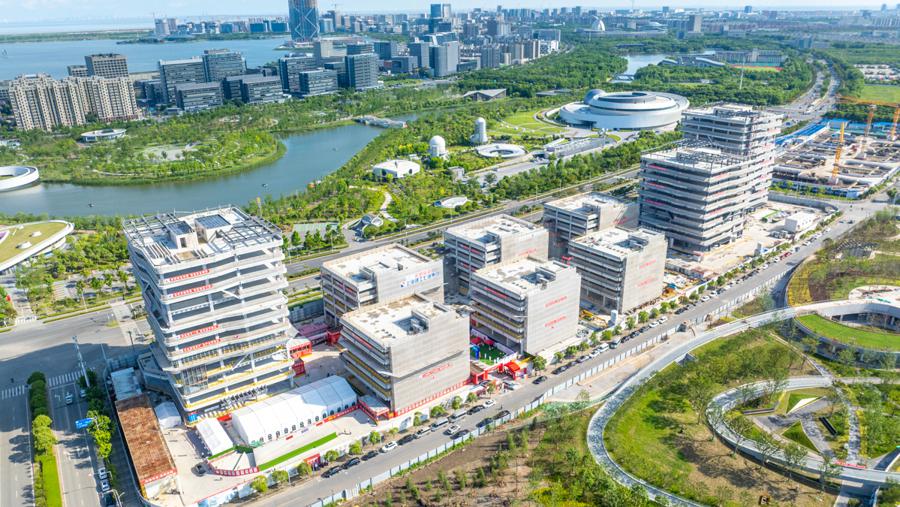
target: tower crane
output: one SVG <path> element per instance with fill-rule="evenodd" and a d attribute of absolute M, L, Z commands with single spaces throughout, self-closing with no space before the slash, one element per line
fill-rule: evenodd
<path fill-rule="evenodd" d="M 843 148 L 844 141 L 844 137 L 845 129 L 847 122 L 842 122 L 841 124 L 837 146 L 835 152 L 834 160 L 831 178 L 831 183 L 835 185 L 838 181 L 838 177 L 840 166 L 839 165 Z"/>

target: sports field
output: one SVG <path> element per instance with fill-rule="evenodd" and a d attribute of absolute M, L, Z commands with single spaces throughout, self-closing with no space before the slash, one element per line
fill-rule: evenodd
<path fill-rule="evenodd" d="M 490 345 L 484 344 L 477 345 L 478 351 L 478 357 L 480 361 L 486 364 L 493 364 L 504 356 L 503 352 Z M 470 354 L 472 358 L 476 357 L 474 350 L 470 349 Z"/>
<path fill-rule="evenodd" d="M 885 85 L 865 84 L 859 97 L 862 100 L 882 102 L 900 103 L 900 85 Z"/>

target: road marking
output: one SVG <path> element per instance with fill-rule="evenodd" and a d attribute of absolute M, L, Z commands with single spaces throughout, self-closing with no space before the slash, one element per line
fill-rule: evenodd
<path fill-rule="evenodd" d="M 13 398 L 27 394 L 28 390 L 27 385 L 21 384 L 0 391 L 0 400 L 4 400 Z"/>
<path fill-rule="evenodd" d="M 81 371 L 77 370 L 65 374 L 54 376 L 49 379 L 48 384 L 50 388 L 61 386 L 67 384 L 76 382 L 81 375 Z"/>

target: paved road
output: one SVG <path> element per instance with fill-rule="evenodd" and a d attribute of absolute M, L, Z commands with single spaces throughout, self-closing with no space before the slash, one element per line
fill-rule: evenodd
<path fill-rule="evenodd" d="M 29 424 L 29 417 L 26 394 L 21 394 L 7 399 L 2 402 L 3 410 L 0 410 L 0 506 L 5 507 L 34 506 L 32 483 L 32 453 L 30 441 Z"/>
<path fill-rule="evenodd" d="M 76 429 L 75 421 L 86 416 L 87 406 L 78 396 L 78 386 L 73 382 L 50 388 L 51 417 L 53 421 L 53 428 L 58 441 L 56 450 L 64 507 L 90 507 L 99 505 L 100 500 L 94 473 L 93 444 L 85 431 Z M 70 405 L 65 404 L 66 393 L 71 393 L 75 401 Z"/>

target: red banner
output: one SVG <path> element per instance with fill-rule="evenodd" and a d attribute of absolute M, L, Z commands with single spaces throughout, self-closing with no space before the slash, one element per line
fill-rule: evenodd
<path fill-rule="evenodd" d="M 201 292 L 209 289 L 214 286 L 211 284 L 207 284 L 202 286 L 196 287 L 175 292 L 170 294 L 170 297 L 179 297 L 185 295 Z"/>
<path fill-rule="evenodd" d="M 219 343 L 221 342 L 221 339 L 217 338 L 212 340 L 198 344 L 181 348 L 182 352 L 187 352 L 195 350 Z"/>
<path fill-rule="evenodd" d="M 191 273 L 179 275 L 165 279 L 166 282 L 173 282 L 192 278 L 203 275 L 209 273 L 209 269 L 204 269 Z"/>
<path fill-rule="evenodd" d="M 214 330 L 218 329 L 218 324 L 213 324 L 213 325 L 203 328 L 183 333 L 178 335 L 179 339 L 182 339 L 201 334 Z"/>

